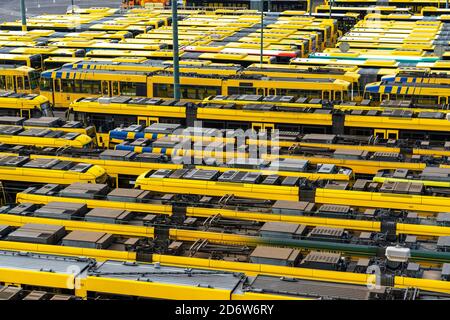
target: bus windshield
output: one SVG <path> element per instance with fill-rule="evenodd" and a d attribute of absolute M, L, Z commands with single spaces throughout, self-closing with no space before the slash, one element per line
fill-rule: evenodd
<path fill-rule="evenodd" d="M 42 103 L 40 107 L 41 109 L 42 114 L 45 116 L 53 116 L 53 112 L 50 106 L 49 102 L 44 102 L 46 103 Z"/>
<path fill-rule="evenodd" d="M 39 82 L 40 76 L 39 72 L 35 71 L 31 71 L 29 74 L 30 82 L 30 87 L 31 89 L 35 89 L 39 87 Z"/>

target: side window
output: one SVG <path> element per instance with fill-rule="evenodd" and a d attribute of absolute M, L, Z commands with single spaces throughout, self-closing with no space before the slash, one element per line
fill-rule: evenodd
<path fill-rule="evenodd" d="M 18 76 L 17 79 L 17 89 L 20 90 L 24 90 L 24 80 L 22 76 Z"/>
<path fill-rule="evenodd" d="M 112 95 L 114 96 L 118 96 L 119 94 L 119 83 L 115 81 L 115 82 L 112 83 Z"/>
<path fill-rule="evenodd" d="M 0 78 L 0 89 L 5 90 L 6 90 L 6 83 L 5 76 L 1 75 Z"/>
<path fill-rule="evenodd" d="M 136 84 L 131 82 L 120 82 L 120 91 L 122 95 L 132 96 L 136 96 L 137 95 Z"/>
<path fill-rule="evenodd" d="M 60 92 L 61 90 L 61 80 L 59 79 L 57 79 L 54 81 L 55 85 L 55 92 Z"/>
<path fill-rule="evenodd" d="M 75 82 L 72 80 L 64 80 L 66 79 L 62 80 L 61 79 L 62 91 L 65 92 L 71 93 L 76 92 L 75 87 Z"/>
<path fill-rule="evenodd" d="M 107 81 L 102 81 L 102 95 L 107 96 L 109 96 L 109 82 Z"/>

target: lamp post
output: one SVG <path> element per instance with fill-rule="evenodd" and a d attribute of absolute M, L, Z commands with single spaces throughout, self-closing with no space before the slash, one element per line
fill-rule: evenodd
<path fill-rule="evenodd" d="M 264 0 L 261 0 L 261 18 L 260 25 L 261 23 L 260 32 L 260 68 L 262 68 L 263 60 L 263 40 L 264 30 L 263 32 L 264 26 L 263 27 L 264 21 Z"/>
<path fill-rule="evenodd" d="M 331 20 L 332 11 L 332 7 L 334 0 L 329 0 L 329 17 Z"/>
<path fill-rule="evenodd" d="M 20 0 L 21 19 L 22 27 L 22 31 L 27 31 L 26 20 L 26 15 L 25 0 Z"/>
<path fill-rule="evenodd" d="M 177 0 L 171 0 L 172 8 L 172 25 L 173 47 L 173 76 L 174 98 L 176 100 L 180 100 L 180 86 L 179 65 L 179 55 L 178 38 L 178 34 L 177 11 L 177 4 L 178 6 Z"/>

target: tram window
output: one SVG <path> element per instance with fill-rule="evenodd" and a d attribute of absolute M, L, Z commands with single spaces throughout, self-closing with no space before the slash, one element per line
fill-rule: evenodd
<path fill-rule="evenodd" d="M 40 89 L 43 91 L 51 91 L 51 88 L 53 80 L 50 78 L 42 78 L 40 82 Z M 59 91 L 58 89 L 57 91 Z"/>
<path fill-rule="evenodd" d="M 101 93 L 101 86 L 99 81 L 95 81 L 83 80 L 81 84 L 81 93 L 95 94 L 97 95 Z"/>

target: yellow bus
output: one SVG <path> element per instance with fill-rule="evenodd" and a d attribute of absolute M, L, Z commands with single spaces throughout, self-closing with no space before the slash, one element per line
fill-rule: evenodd
<path fill-rule="evenodd" d="M 173 74 L 167 70 L 154 73 L 131 71 L 120 71 L 98 70 L 94 73 L 85 69 L 72 69 L 67 66 L 59 69 L 43 72 L 41 76 L 41 94 L 47 97 L 56 108 L 68 108 L 71 102 L 84 97 L 115 96 L 123 95 L 127 96 L 169 98 L 173 98 Z M 299 97 L 317 98 L 331 100 L 348 100 L 352 97 L 351 83 L 343 80 L 329 78 L 325 79 L 299 78 L 277 78 L 255 75 L 226 76 L 210 74 L 181 73 L 180 81 L 181 91 L 181 97 L 190 101 L 199 101 L 213 95 L 250 94 L 273 95 L 291 95 Z"/>
<path fill-rule="evenodd" d="M 48 99 L 43 96 L 35 94 L 16 93 L 9 91 L 0 91 L 0 115 L 7 116 L 18 116 L 26 118 L 36 117 L 45 115 L 46 116 L 51 114 L 51 111 Z"/>
<path fill-rule="evenodd" d="M 32 68 L 25 66 L 4 65 L 0 65 L 0 90 L 13 91 L 19 93 L 39 93 L 39 72 Z"/>

